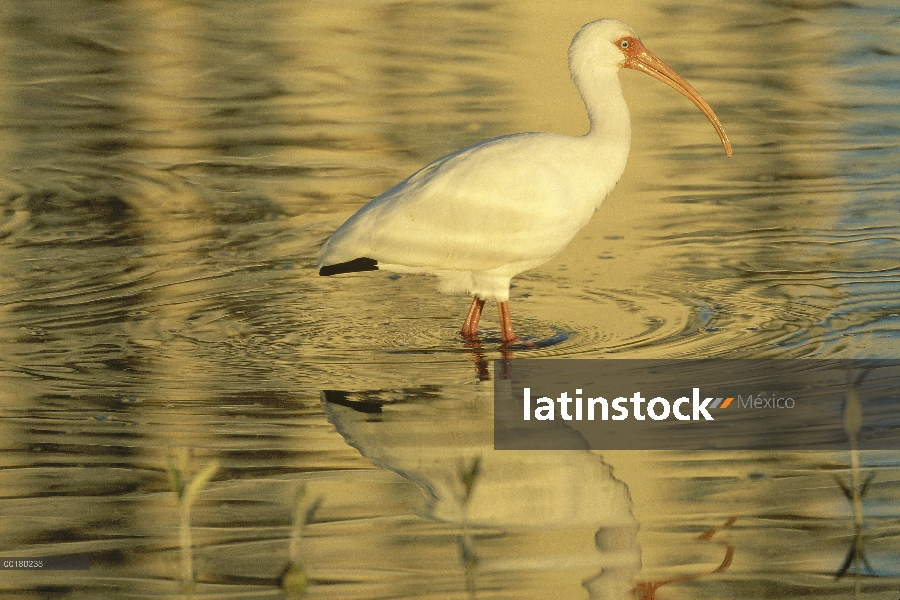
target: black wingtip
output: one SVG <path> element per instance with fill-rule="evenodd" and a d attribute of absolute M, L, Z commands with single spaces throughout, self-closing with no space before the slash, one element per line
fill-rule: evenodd
<path fill-rule="evenodd" d="M 319 269 L 319 276 L 328 276 L 345 273 L 378 270 L 377 261 L 373 259 L 364 257 L 337 264 L 324 266 Z"/>
<path fill-rule="evenodd" d="M 382 414 L 382 402 L 363 400 L 351 400 L 347 392 L 339 390 L 323 390 L 320 394 L 321 399 L 326 402 L 346 407 L 361 413 L 372 414 Z"/>

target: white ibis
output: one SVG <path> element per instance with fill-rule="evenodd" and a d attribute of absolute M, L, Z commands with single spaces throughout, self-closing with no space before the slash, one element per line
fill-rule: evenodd
<path fill-rule="evenodd" d="M 685 80 L 643 46 L 633 30 L 617 20 L 603 19 L 583 25 L 569 47 L 569 69 L 589 115 L 590 129 L 583 137 L 546 133 L 526 133 L 497 137 L 439 158 L 368 203 L 342 225 L 320 249 L 317 264 L 320 276 L 375 270 L 405 273 L 430 273 L 438 276 L 442 293 L 469 293 L 475 296 L 460 333 L 467 340 L 477 339 L 478 323 L 486 300 L 498 301 L 503 346 L 515 342 L 508 304 L 511 278 L 548 261 L 562 251 L 589 220 L 623 174 L 632 135 L 629 115 L 618 77 L 620 67 L 635 69 L 662 81 L 690 99 L 713 124 L 729 157 L 732 145 L 712 109 Z"/>

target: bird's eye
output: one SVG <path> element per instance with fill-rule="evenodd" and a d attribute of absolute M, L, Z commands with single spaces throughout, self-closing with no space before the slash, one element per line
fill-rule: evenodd
<path fill-rule="evenodd" d="M 629 48 L 630 44 L 629 40 L 625 39 L 624 39 L 619 42 L 620 48 L 624 50 Z"/>

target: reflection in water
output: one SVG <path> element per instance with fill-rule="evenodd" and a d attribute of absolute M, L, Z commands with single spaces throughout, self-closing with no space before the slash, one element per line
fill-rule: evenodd
<path fill-rule="evenodd" d="M 641 600 L 654 600 L 658 599 L 657 592 L 661 587 L 678 583 L 696 580 L 708 576 L 723 572 L 729 568 L 734 557 L 734 547 L 728 542 L 724 543 L 725 550 L 724 557 L 721 563 L 711 571 L 702 573 L 696 573 L 671 577 L 663 580 L 638 582 L 632 590 L 634 597 Z M 700 535 L 698 539 L 703 540 L 711 540 L 720 529 L 726 529 L 732 526 L 738 517 L 732 517 L 719 528 L 714 528 Z"/>
<path fill-rule="evenodd" d="M 598 456 L 585 450 L 570 452 L 545 452 L 493 451 L 493 383 L 481 382 L 473 391 L 473 397 L 444 401 L 440 389 L 406 390 L 392 399 L 386 390 L 375 390 L 352 397 L 345 392 L 323 391 L 323 406 L 334 426 L 348 442 L 379 467 L 398 473 L 418 486 L 427 498 L 423 516 L 456 525 L 460 566 L 471 597 L 481 597 L 477 591 L 502 575 L 521 582 L 529 597 L 578 597 L 577 587 L 582 584 L 592 598 L 625 598 L 639 568 L 640 554 L 635 539 L 637 527 L 626 486 L 612 476 L 610 469 Z"/>
<path fill-rule="evenodd" d="M 290 562 L 303 564 L 310 598 L 507 598 L 584 597 L 674 580 L 652 591 L 658 598 L 894 597 L 899 584 L 897 452 L 806 454 L 604 453 L 494 453 L 489 447 L 489 377 L 500 335 L 490 316 L 478 359 L 458 338 L 462 308 L 413 276 L 322 283 L 311 267 L 317 247 L 357 208 L 429 160 L 487 138 L 523 130 L 582 134 L 588 125 L 565 68 L 565 48 L 581 24 L 607 15 L 630 23 L 717 108 L 735 142 L 735 156 L 706 167 L 717 152 L 689 102 L 673 103 L 666 87 L 623 74 L 634 130 L 631 160 L 615 192 L 564 254 L 518 279 L 512 293 L 524 333 L 559 343 L 530 350 L 510 349 L 505 357 L 896 357 L 899 325 L 896 203 L 900 21 L 889 2 L 640 3 L 599 15 L 597 2 L 230 2 L 44 0 L 0 5 L 0 556 L 91 555 L 91 572 L 4 572 L 1 592 L 16 598 L 176 597 L 180 592 L 179 506 L 165 475 L 171 448 L 190 448 L 196 465 L 220 464 L 190 510 L 196 595 L 281 598 L 281 577 Z M 380 419 L 318 398 L 326 388 L 381 407 Z M 299 534 L 294 534 L 300 488 L 319 505 Z M 340 424 L 380 469 L 349 445 L 328 419 Z M 707 541 L 697 537 L 735 517 L 739 520 Z M 735 549 L 729 570 L 716 573 L 729 543 Z"/>

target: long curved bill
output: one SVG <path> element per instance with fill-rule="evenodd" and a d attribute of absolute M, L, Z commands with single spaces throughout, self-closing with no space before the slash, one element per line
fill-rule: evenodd
<path fill-rule="evenodd" d="M 636 38 L 627 38 L 629 43 L 628 49 L 624 51 L 626 59 L 622 66 L 643 72 L 665 83 L 678 91 L 689 99 L 699 108 L 712 124 L 716 130 L 722 142 L 726 155 L 730 157 L 732 153 L 731 144 L 721 124 L 712 109 L 692 86 L 672 69 L 652 53 Z"/>

